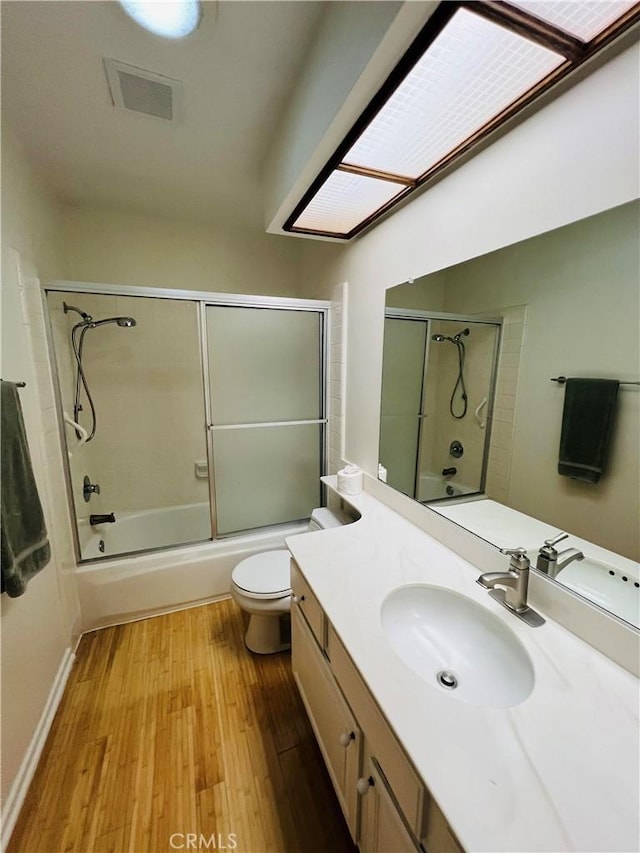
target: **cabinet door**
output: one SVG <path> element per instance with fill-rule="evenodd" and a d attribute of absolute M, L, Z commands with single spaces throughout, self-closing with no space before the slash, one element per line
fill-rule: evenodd
<path fill-rule="evenodd" d="M 435 851 L 438 853 L 464 853 L 463 849 L 459 844 L 453 834 L 443 814 L 435 801 L 429 797 L 425 805 L 426 821 L 426 830 L 421 842 L 427 851 Z"/>
<path fill-rule="evenodd" d="M 412 853 L 416 853 L 419 849 L 408 830 L 387 788 L 386 783 L 373 760 L 367 756 L 364 765 L 366 775 L 358 781 L 358 788 L 362 801 L 361 806 L 360 829 L 358 843 L 360 853 Z"/>
<path fill-rule="evenodd" d="M 355 840 L 358 802 L 356 784 L 358 776 L 361 736 L 355 720 L 337 685 L 328 665 L 298 607 L 295 603 L 292 608 L 292 666 L 295 679 L 351 834 Z"/>

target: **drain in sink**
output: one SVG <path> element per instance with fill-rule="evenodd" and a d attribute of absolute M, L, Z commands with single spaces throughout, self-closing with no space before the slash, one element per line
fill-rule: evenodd
<path fill-rule="evenodd" d="M 458 687 L 458 680 L 456 676 L 450 671 L 442 670 L 437 675 L 437 680 L 440 685 L 445 688 L 452 690 Z"/>

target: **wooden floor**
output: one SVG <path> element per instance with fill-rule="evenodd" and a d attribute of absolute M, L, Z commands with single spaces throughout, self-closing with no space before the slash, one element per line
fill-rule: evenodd
<path fill-rule="evenodd" d="M 291 674 L 289 653 L 255 657 L 244 648 L 242 614 L 233 602 L 225 601 L 87 634 L 80 643 L 75 664 L 7 853 L 48 853 L 109 851 L 143 853 L 181 849 L 232 850 L 234 838 L 238 853 L 354 851 Z M 187 833 L 195 834 L 188 847 Z"/>

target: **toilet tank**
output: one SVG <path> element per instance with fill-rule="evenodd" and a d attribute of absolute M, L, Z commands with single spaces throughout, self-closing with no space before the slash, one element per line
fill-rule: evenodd
<path fill-rule="evenodd" d="M 349 516 L 339 511 L 335 511 L 325 507 L 313 509 L 308 528 L 309 532 L 336 527 L 342 526 L 351 522 L 352 520 Z"/>

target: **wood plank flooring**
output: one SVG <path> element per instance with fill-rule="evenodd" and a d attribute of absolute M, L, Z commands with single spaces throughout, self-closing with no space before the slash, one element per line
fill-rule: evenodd
<path fill-rule="evenodd" d="M 7 853 L 99 853 L 163 853 L 177 849 L 232 849 L 233 835 L 238 853 L 355 852 L 293 679 L 289 653 L 258 657 L 245 650 L 242 613 L 232 601 L 225 601 L 94 632 L 83 636 L 72 673 Z M 187 847 L 187 833 L 197 836 Z"/>

